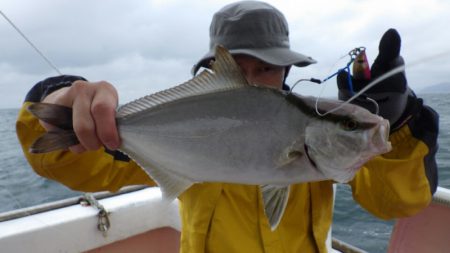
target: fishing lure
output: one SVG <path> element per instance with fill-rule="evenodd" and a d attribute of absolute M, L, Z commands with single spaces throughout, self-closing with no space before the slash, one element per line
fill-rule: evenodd
<path fill-rule="evenodd" d="M 353 66 L 352 70 L 353 78 L 357 80 L 361 80 L 366 81 L 370 80 L 371 76 L 371 73 L 364 46 L 353 50 L 353 55 L 357 54 L 356 55 L 353 62 Z"/>
<path fill-rule="evenodd" d="M 290 92 L 292 92 L 293 88 L 299 83 L 303 81 L 308 81 L 320 84 L 325 82 L 334 77 L 342 72 L 345 72 L 347 76 L 347 81 L 348 89 L 352 97 L 341 105 L 327 112 L 323 113 L 319 112 L 318 108 L 318 104 L 320 99 L 320 94 L 316 100 L 315 107 L 317 115 L 324 116 L 337 110 L 349 103 L 357 97 L 359 96 L 373 103 L 376 109 L 375 115 L 379 113 L 379 107 L 377 102 L 369 97 L 363 94 L 367 90 L 374 85 L 383 80 L 405 69 L 403 68 L 397 72 L 393 73 L 379 81 L 376 81 L 385 75 L 381 76 L 369 84 L 363 89 L 356 94 L 355 93 L 353 87 L 352 75 L 349 73 L 352 73 L 355 80 L 369 81 L 371 77 L 370 69 L 369 65 L 365 51 L 366 51 L 366 47 L 356 47 L 348 52 L 347 54 L 350 58 L 345 67 L 339 69 L 334 73 L 322 80 L 314 78 L 308 79 L 301 79 L 294 83 L 292 87 Z M 350 67 L 353 63 L 352 71 L 350 71 Z M 387 74 L 392 73 L 391 72 L 385 73 Z"/>

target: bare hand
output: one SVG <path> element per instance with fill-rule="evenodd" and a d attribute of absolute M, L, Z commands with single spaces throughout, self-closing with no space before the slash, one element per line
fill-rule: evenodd
<path fill-rule="evenodd" d="M 73 113 L 73 127 L 80 144 L 70 147 L 71 151 L 79 153 L 89 150 L 97 150 L 103 145 L 109 149 L 116 150 L 120 145 L 120 140 L 115 119 L 115 112 L 118 102 L 118 95 L 116 90 L 110 83 L 102 81 L 98 82 L 75 81 L 70 87 L 62 88 L 48 95 L 42 102 L 62 105 L 72 107 Z M 47 130 L 55 127 L 41 121 L 41 123 Z"/>

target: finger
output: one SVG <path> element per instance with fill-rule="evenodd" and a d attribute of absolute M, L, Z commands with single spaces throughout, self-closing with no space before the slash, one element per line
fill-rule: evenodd
<path fill-rule="evenodd" d="M 101 147 L 100 142 L 96 134 L 95 123 L 92 117 L 91 112 L 91 107 L 92 101 L 94 94 L 94 90 L 92 84 L 88 84 L 85 82 L 77 82 L 73 84 L 71 91 L 77 94 L 74 99 L 72 107 L 73 113 L 73 127 L 78 139 L 83 147 L 87 150 L 96 150 Z"/>
<path fill-rule="evenodd" d="M 96 130 L 97 135 L 101 142 L 108 148 L 113 150 L 117 149 L 120 145 L 120 140 L 116 124 L 115 116 L 117 104 L 117 93 L 115 89 L 111 84 L 104 82 L 100 82 L 96 84 L 97 86 L 96 92 L 94 96 L 91 109 L 91 113 L 95 122 Z"/>
<path fill-rule="evenodd" d="M 348 77 L 349 73 L 347 71 L 343 70 L 338 73 L 336 79 L 338 87 L 338 89 L 347 90 L 349 89 L 348 81 Z"/>
<path fill-rule="evenodd" d="M 401 38 L 397 30 L 391 28 L 384 33 L 380 41 L 379 46 L 379 52 L 378 61 L 383 64 L 386 64 L 393 60 L 400 55 L 401 42 Z"/>

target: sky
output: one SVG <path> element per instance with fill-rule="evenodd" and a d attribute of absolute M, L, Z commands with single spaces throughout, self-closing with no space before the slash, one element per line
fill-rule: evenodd
<path fill-rule="evenodd" d="M 208 51 L 209 35 L 209 25 L 214 13 L 225 5 L 234 1 L 216 0 L 212 1 L 198 0 L 57 0 L 0 0 L 0 9 L 62 73 L 82 76 L 91 81 L 108 81 L 117 88 L 121 104 L 155 92 L 175 86 L 191 78 L 190 70 L 195 62 Z M 313 57 L 318 63 L 305 68 L 292 68 L 287 83 L 292 84 L 301 78 L 316 78 L 323 79 L 344 66 L 348 60 L 347 54 L 352 48 L 365 46 L 370 65 L 378 53 L 379 39 L 388 28 L 397 28 L 402 38 L 401 53 L 406 62 L 406 73 L 410 87 L 417 91 L 431 85 L 449 83 L 450 55 L 450 1 L 444 0 L 280 0 L 267 0 L 284 13 L 289 22 L 291 49 Z M 31 87 L 39 81 L 57 74 L 9 24 L 0 15 L 0 108 L 18 108 Z M 295 87 L 296 92 L 308 95 L 335 97 L 337 93 L 335 79 L 322 84 L 302 83 Z"/>

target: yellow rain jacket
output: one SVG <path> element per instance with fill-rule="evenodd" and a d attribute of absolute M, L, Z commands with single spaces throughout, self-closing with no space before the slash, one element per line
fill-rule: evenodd
<path fill-rule="evenodd" d="M 182 226 L 181 252 L 267 252 L 327 252 L 325 242 L 332 220 L 333 192 L 333 181 L 318 182 L 297 184 L 292 186 L 286 211 L 277 229 L 272 232 L 263 211 L 261 195 L 257 186 L 217 183 L 203 183 L 194 185 L 179 197 Z M 434 158 L 437 147 L 437 114 L 430 108 L 422 105 L 420 101 L 416 106 L 416 113 L 403 127 L 391 134 L 390 138 L 393 148 L 391 152 L 374 158 L 365 165 L 350 183 L 355 200 L 371 213 L 383 219 L 388 219 L 412 215 L 428 205 L 436 188 L 437 180 L 436 164 Z M 152 186 L 156 185 L 138 165 L 119 152 L 101 150 L 76 154 L 66 151 L 58 151 L 45 154 L 31 154 L 27 151 L 33 141 L 45 131 L 36 119 L 25 109 L 31 102 L 35 102 L 53 90 L 66 85 L 73 77 L 64 76 L 59 79 L 40 83 L 31 90 L 19 114 L 16 126 L 18 136 L 26 157 L 33 168 L 39 175 L 59 182 L 74 190 L 91 192 L 104 190 L 117 191 L 123 186 L 144 184 Z"/>

